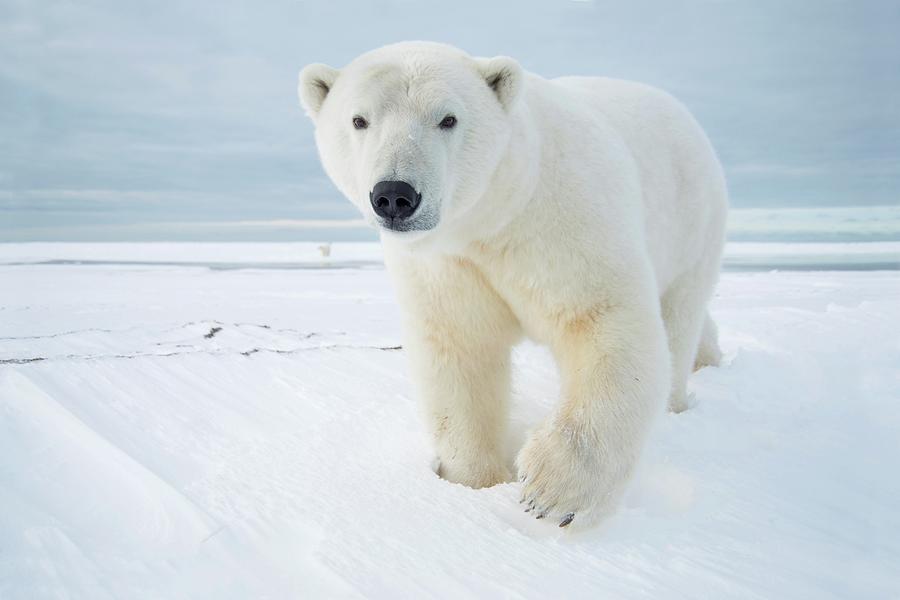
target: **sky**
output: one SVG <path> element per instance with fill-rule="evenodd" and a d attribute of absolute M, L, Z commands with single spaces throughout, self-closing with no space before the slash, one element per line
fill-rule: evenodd
<path fill-rule="evenodd" d="M 311 61 L 343 66 L 361 53 L 387 43 L 418 38 L 446 42 L 479 56 L 509 55 L 540 76 L 599 75 L 633 79 L 662 87 L 683 100 L 706 129 L 725 166 L 734 208 L 869 206 L 900 205 L 900 3 L 893 1 L 607 1 L 431 2 L 406 0 L 301 2 L 97 0 L 64 1 L 0 0 L 0 241 L 69 240 L 370 238 L 372 233 L 354 228 L 358 213 L 329 182 L 318 162 L 311 124 L 298 105 L 296 86 L 298 69 Z"/>

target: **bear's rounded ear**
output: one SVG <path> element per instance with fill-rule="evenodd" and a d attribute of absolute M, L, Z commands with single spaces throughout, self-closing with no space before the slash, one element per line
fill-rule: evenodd
<path fill-rule="evenodd" d="M 524 73 L 519 63 L 510 57 L 500 56 L 494 58 L 484 59 L 479 59 L 479 68 L 488 86 L 493 90 L 504 109 L 509 110 L 514 105 L 520 94 L 524 79 Z"/>
<path fill-rule="evenodd" d="M 320 63 L 315 63 L 307 66 L 300 71 L 298 91 L 301 103 L 309 116 L 313 118 L 317 115 L 326 97 L 333 85 L 339 73 L 336 69 Z"/>

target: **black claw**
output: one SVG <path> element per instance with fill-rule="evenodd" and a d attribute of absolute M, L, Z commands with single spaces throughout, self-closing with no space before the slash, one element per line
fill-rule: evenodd
<path fill-rule="evenodd" d="M 546 514 L 544 513 L 540 513 L 534 518 L 538 519 L 542 519 L 545 518 Z"/>
<path fill-rule="evenodd" d="M 530 512 L 532 509 L 533 508 L 529 507 L 524 510 L 525 514 L 526 513 Z"/>
<path fill-rule="evenodd" d="M 574 520 L 575 514 L 574 512 L 569 512 L 564 516 L 562 520 L 559 524 L 559 527 L 566 527 Z"/>

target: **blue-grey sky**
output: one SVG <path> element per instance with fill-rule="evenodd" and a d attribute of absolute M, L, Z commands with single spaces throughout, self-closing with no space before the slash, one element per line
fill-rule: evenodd
<path fill-rule="evenodd" d="M 286 1 L 1 0 L 0 19 L 0 239 L 290 239 L 297 236 L 295 225 L 281 227 L 272 221 L 354 219 L 358 216 L 327 180 L 318 163 L 310 125 L 296 99 L 297 70 L 310 61 L 341 66 L 368 49 L 406 38 L 449 42 L 477 55 L 508 54 L 541 76 L 604 75 L 640 80 L 665 88 L 686 102 L 707 130 L 725 163 L 735 207 L 897 205 L 900 197 L 900 2 L 885 0 L 587 2 L 524 0 L 519 2 L 379 0 Z M 356 236 L 348 229 L 325 236 Z"/>

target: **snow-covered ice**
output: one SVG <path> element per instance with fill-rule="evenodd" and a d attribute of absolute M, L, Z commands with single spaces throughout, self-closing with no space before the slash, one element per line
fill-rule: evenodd
<path fill-rule="evenodd" d="M 316 598 L 323 597 L 692 598 L 898 598 L 900 584 L 900 271 L 729 271 L 723 275 L 713 306 L 726 356 L 723 366 L 695 373 L 693 409 L 659 419 L 639 471 L 619 512 L 599 528 L 563 531 L 520 511 L 516 483 L 477 491 L 442 481 L 431 471 L 431 457 L 410 390 L 399 332 L 399 314 L 375 244 L 335 244 L 327 259 L 311 244 L 157 244 L 97 245 L 0 244 L 0 598 Z M 555 403 L 557 377 L 546 351 L 526 343 L 516 353 L 514 413 L 508 448 L 511 461 L 525 434 Z M 808 255 L 811 248 L 732 246 L 735 267 L 746 268 L 748 257 Z M 897 244 L 832 251 L 866 255 L 867 269 L 896 259 Z"/>

